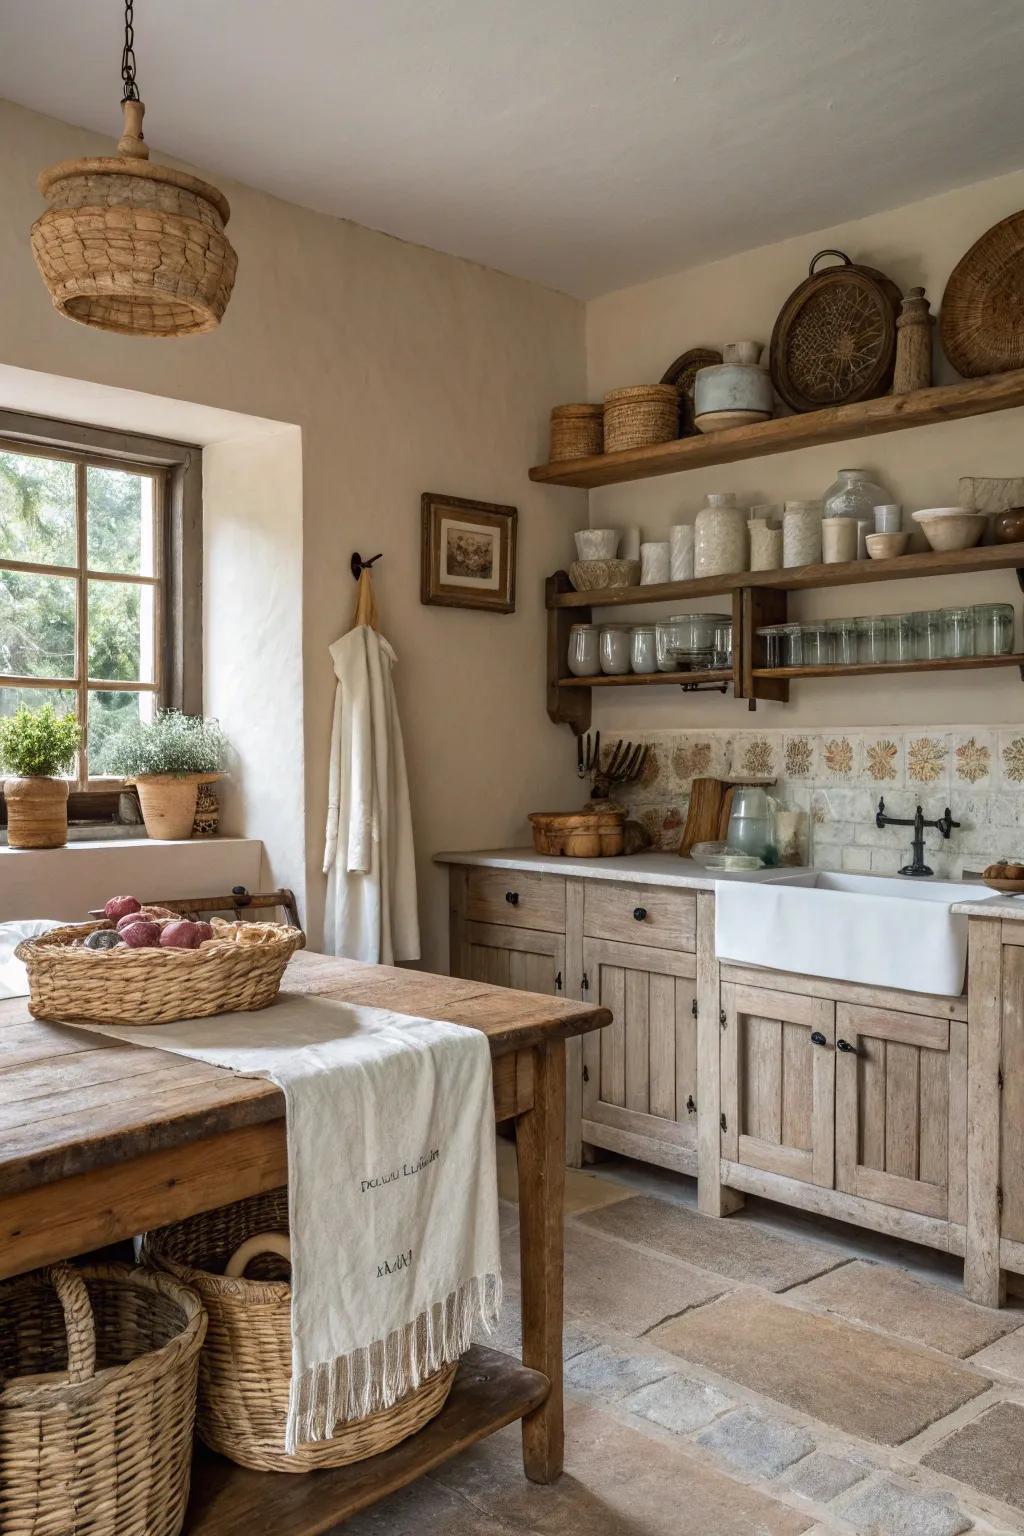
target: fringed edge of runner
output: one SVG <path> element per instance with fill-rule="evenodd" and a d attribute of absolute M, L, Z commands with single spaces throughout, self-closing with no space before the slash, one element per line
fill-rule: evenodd
<path fill-rule="evenodd" d="M 316 1364 L 291 1380 L 285 1450 L 294 1455 L 301 1444 L 329 1440 L 339 1425 L 390 1408 L 428 1378 L 455 1361 L 468 1349 L 478 1324 L 490 1331 L 498 1320 L 502 1298 L 501 1274 L 492 1273 L 471 1278 L 408 1324 L 365 1347 L 331 1361 Z"/>

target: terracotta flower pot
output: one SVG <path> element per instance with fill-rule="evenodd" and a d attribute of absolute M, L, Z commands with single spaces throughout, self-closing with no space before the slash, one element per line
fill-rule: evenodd
<path fill-rule="evenodd" d="M 67 841 L 67 807 L 69 784 L 67 780 L 40 776 L 19 778 L 6 778 L 3 785 L 8 817 L 8 839 L 10 847 L 21 849 L 42 849 L 63 847 Z"/>
<path fill-rule="evenodd" d="M 196 811 L 198 788 L 201 783 L 213 783 L 223 775 L 213 773 L 185 775 L 140 775 L 135 780 L 148 836 L 154 840 L 183 840 L 191 837 Z"/>

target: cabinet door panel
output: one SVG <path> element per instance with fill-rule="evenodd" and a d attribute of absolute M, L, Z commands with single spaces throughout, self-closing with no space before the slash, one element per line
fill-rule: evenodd
<path fill-rule="evenodd" d="M 829 1187 L 833 1183 L 834 1004 L 825 1000 L 763 988 L 726 983 L 721 987 L 725 1024 L 722 1041 L 723 1156 L 763 1171 Z"/>
<path fill-rule="evenodd" d="M 1000 1165 L 999 1181 L 1002 1193 L 1001 1233 L 1005 1238 L 1024 1243 L 1024 951 L 1017 942 L 1024 930 L 1015 923 L 1003 923 L 1002 970 L 1002 1093 Z"/>
<path fill-rule="evenodd" d="M 837 1005 L 836 1037 L 849 1048 L 837 1050 L 836 1109 L 837 1188 L 845 1192 L 940 1219 L 949 1215 L 949 1149 L 952 1135 L 960 1139 L 952 1121 L 959 1113 L 962 1085 L 950 1076 L 963 1070 L 960 1052 L 950 1054 L 950 1021 L 845 1004 Z"/>
<path fill-rule="evenodd" d="M 549 995 L 560 995 L 562 991 L 566 945 L 562 935 L 481 923 L 467 922 L 464 927 L 463 944 L 465 979 Z"/>
<path fill-rule="evenodd" d="M 693 1012 L 695 993 L 695 962 L 692 956 L 617 942 L 587 939 L 584 943 L 584 969 L 589 985 L 586 995 L 612 1011 L 614 1021 L 602 1031 L 585 1037 L 583 1109 L 585 1119 L 650 1136 L 654 1122 L 671 1122 L 673 1140 L 696 1140 L 696 1022 Z"/>

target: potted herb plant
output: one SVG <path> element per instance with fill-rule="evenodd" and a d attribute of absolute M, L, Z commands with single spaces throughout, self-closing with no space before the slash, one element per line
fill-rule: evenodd
<path fill-rule="evenodd" d="M 147 833 L 154 840 L 177 840 L 191 837 L 200 783 L 211 783 L 223 776 L 230 747 L 218 721 L 167 710 L 159 712 L 150 724 L 132 720 L 106 744 L 104 770 L 136 783 Z"/>
<path fill-rule="evenodd" d="M 8 843 L 13 848 L 30 849 L 59 848 L 67 842 L 69 780 L 60 776 L 71 771 L 80 740 L 80 730 L 74 715 L 58 715 L 50 704 L 33 711 L 23 704 L 14 715 L 0 718 L 0 766 L 13 776 L 5 778 L 3 786 L 8 818 Z"/>

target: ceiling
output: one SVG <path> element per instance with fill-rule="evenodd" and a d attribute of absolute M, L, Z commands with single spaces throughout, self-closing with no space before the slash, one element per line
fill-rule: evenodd
<path fill-rule="evenodd" d="M 1024 23 L 1019 0 L 628 0 L 222 0 L 140 0 L 136 13 L 138 75 L 153 149 L 307 206 L 587 297 L 723 255 L 903 203 L 1021 166 L 1024 147 Z M 1 0 L 0 96 L 106 134 L 119 132 L 121 9 L 117 0 Z"/>

